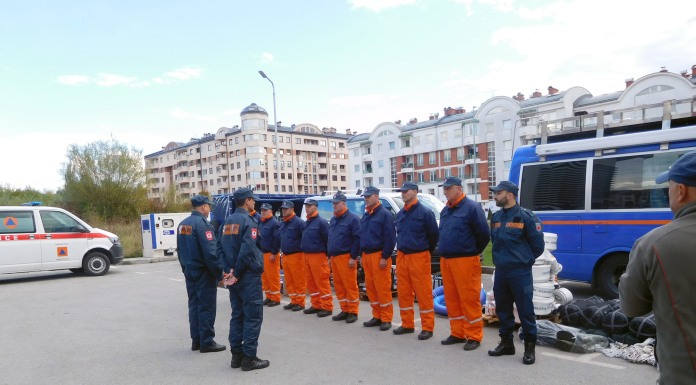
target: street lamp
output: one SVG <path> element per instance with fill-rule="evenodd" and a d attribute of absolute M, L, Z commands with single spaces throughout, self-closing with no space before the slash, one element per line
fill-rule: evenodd
<path fill-rule="evenodd" d="M 280 175 L 279 177 L 280 169 L 279 161 L 278 136 L 278 126 L 276 108 L 276 100 L 275 87 L 273 82 L 262 70 L 258 70 L 259 74 L 270 82 L 272 86 L 273 94 L 273 110 L 274 114 L 275 136 L 275 170 L 277 186 L 277 191 L 280 195 Z"/>

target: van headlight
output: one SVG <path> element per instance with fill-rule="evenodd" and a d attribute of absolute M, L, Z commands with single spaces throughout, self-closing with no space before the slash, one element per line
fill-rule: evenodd
<path fill-rule="evenodd" d="M 120 245 L 120 241 L 118 237 L 109 237 L 109 240 L 115 245 Z"/>

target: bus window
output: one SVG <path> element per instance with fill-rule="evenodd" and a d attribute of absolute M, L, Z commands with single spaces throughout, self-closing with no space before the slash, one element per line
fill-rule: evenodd
<path fill-rule="evenodd" d="M 520 205 L 533 211 L 578 210 L 584 210 L 587 160 L 581 161 L 573 161 L 527 165 L 522 168 L 522 182 L 520 188 Z"/>

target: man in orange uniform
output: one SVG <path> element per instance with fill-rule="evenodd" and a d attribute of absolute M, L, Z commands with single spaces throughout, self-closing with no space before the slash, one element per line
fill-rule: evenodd
<path fill-rule="evenodd" d="M 301 249 L 301 244 L 302 234 L 305 224 L 301 219 L 296 216 L 293 202 L 284 199 L 281 206 L 283 217 L 283 222 L 281 225 L 281 252 L 283 256 L 284 279 L 291 302 L 283 307 L 285 310 L 299 311 L 304 309 L 306 296 L 305 266 L 304 256 Z"/>
<path fill-rule="evenodd" d="M 261 214 L 260 227 L 261 245 L 264 258 L 264 271 L 262 277 L 262 285 L 266 297 L 263 304 L 269 307 L 273 307 L 280 304 L 280 259 L 278 255 L 280 248 L 280 224 L 273 214 L 272 206 L 268 203 L 263 203 L 260 208 Z"/>
<path fill-rule="evenodd" d="M 381 331 L 390 330 L 393 313 L 391 289 L 391 266 L 392 254 L 396 241 L 396 236 L 393 215 L 381 205 L 379 198 L 379 189 L 373 186 L 367 186 L 362 196 L 364 197 L 366 210 L 361 221 L 360 235 L 362 256 L 361 262 L 365 273 L 365 286 L 372 310 L 372 319 L 362 324 L 366 327 L 374 327 L 379 326 Z"/>
<path fill-rule="evenodd" d="M 440 225 L 439 249 L 441 256 L 441 268 L 448 315 L 452 334 L 440 342 L 444 345 L 465 343 L 464 350 L 471 351 L 479 347 L 483 337 L 482 309 L 480 301 L 481 279 L 481 266 L 480 255 L 490 241 L 490 231 L 486 217 L 480 205 L 465 196 L 460 178 L 448 177 L 440 187 L 444 187 L 444 194 L 448 201 L 440 216 Z"/>
<path fill-rule="evenodd" d="M 318 317 L 325 317 L 332 314 L 333 304 L 330 282 L 330 271 L 327 253 L 328 229 L 328 222 L 318 214 L 318 203 L 315 199 L 307 198 L 304 203 L 307 216 L 301 242 L 301 246 L 305 259 L 305 269 L 307 285 L 310 295 L 311 306 L 303 311 L 306 314 L 317 314 Z"/>
<path fill-rule="evenodd" d="M 346 204 L 347 197 L 339 191 L 332 198 L 334 215 L 329 224 L 329 234 L 327 247 L 329 256 L 331 260 L 331 268 L 333 272 L 334 288 L 341 311 L 338 315 L 331 317 L 335 321 L 344 321 L 351 324 L 357 320 L 359 305 L 359 291 L 357 283 L 357 276 L 356 261 L 360 254 L 360 218 L 355 214 L 349 211 Z"/>
<path fill-rule="evenodd" d="M 439 235 L 438 225 L 432 211 L 420 203 L 417 198 L 418 190 L 418 185 L 412 182 L 405 182 L 399 190 L 405 205 L 397 214 L 396 220 L 397 238 L 397 253 L 396 270 L 398 297 L 402 325 L 392 332 L 397 335 L 414 332 L 414 292 L 418 299 L 422 328 L 418 336 L 418 340 L 426 340 L 432 337 L 434 328 L 434 311 L 432 291 L 431 260 L 431 252 L 436 248 Z"/>

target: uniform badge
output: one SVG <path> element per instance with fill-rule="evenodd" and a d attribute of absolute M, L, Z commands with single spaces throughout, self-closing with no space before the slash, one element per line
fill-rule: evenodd
<path fill-rule="evenodd" d="M 205 236 L 206 234 L 206 239 L 210 241 L 214 240 L 213 239 L 213 235 L 212 231 L 206 231 Z"/>
<path fill-rule="evenodd" d="M 251 235 L 254 240 L 257 238 L 257 230 L 256 228 L 252 228 L 251 231 Z"/>
<path fill-rule="evenodd" d="M 537 222 L 536 225 L 536 231 L 539 232 L 540 232 L 542 228 L 541 223 Z"/>

